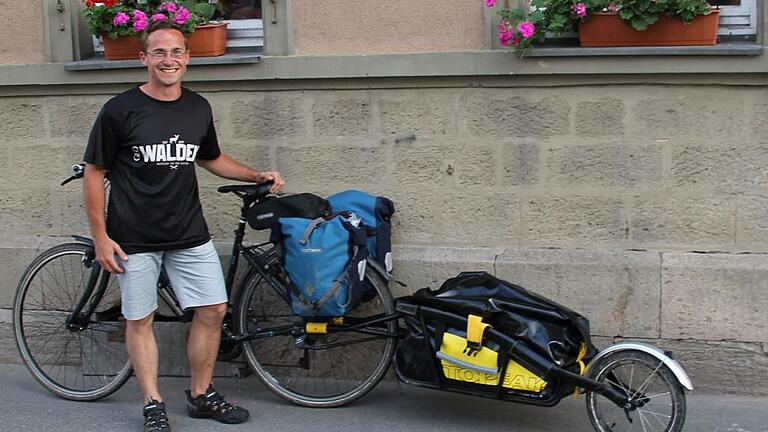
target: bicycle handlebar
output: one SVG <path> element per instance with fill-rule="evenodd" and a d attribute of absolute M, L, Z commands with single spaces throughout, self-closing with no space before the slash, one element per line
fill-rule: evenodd
<path fill-rule="evenodd" d="M 85 164 L 84 163 L 80 163 L 72 166 L 71 168 L 73 172 L 73 175 L 62 182 L 61 181 L 61 186 L 63 186 L 72 181 L 77 179 L 81 179 L 84 175 L 85 168 Z"/>

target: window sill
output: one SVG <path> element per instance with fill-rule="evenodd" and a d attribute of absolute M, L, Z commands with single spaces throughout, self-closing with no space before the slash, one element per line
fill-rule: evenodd
<path fill-rule="evenodd" d="M 646 47 L 611 47 L 593 48 L 565 46 L 561 47 L 547 47 L 533 48 L 516 52 L 521 58 L 530 57 L 536 58 L 551 57 L 594 57 L 617 56 L 760 56 L 763 52 L 763 46 L 755 43 L 725 43 L 712 46 L 668 46 Z"/>
<path fill-rule="evenodd" d="M 90 59 L 68 63 L 64 65 L 65 70 L 70 71 L 85 71 L 100 70 L 127 69 L 146 68 L 139 60 L 105 60 L 102 56 Z M 192 57 L 189 62 L 189 66 L 212 65 L 251 64 L 261 62 L 262 55 L 258 53 L 250 53 L 234 52 L 215 57 Z"/>

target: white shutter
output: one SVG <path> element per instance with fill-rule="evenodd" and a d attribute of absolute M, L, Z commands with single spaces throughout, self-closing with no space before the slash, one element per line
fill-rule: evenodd
<path fill-rule="evenodd" d="M 225 20 L 228 24 L 228 33 L 227 48 L 249 48 L 262 47 L 264 43 L 263 24 L 263 19 L 237 19 L 233 20 Z"/>
<path fill-rule="evenodd" d="M 757 33 L 757 7 L 756 0 L 741 0 L 739 6 L 720 6 L 720 24 L 719 35 L 753 35 Z"/>

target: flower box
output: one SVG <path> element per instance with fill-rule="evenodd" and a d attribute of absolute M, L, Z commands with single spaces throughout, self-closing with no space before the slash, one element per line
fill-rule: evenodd
<path fill-rule="evenodd" d="M 209 24 L 196 27 L 194 32 L 188 35 L 187 41 L 191 57 L 216 56 L 224 55 L 226 51 L 227 35 L 227 29 L 228 23 L 216 23 L 214 24 Z"/>
<path fill-rule="evenodd" d="M 717 35 L 719 23 L 719 10 L 714 9 L 711 14 L 699 16 L 687 24 L 678 19 L 662 15 L 656 23 L 651 25 L 645 31 L 638 31 L 628 26 L 614 13 L 608 12 L 596 13 L 590 16 L 589 20 L 579 24 L 578 31 L 580 44 L 584 47 L 656 46 L 674 46 L 715 45 L 717 41 Z"/>
<path fill-rule="evenodd" d="M 104 48 L 105 60 L 137 60 L 139 57 L 139 53 L 141 50 L 141 42 L 138 38 L 129 35 L 121 36 L 116 39 L 112 39 L 104 35 L 101 37 Z"/>

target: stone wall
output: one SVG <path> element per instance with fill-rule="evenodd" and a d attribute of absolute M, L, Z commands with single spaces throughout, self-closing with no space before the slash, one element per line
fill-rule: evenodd
<path fill-rule="evenodd" d="M 768 89 L 762 87 L 675 85 L 589 85 L 485 88 L 472 86 L 444 88 L 422 80 L 419 88 L 385 89 L 372 80 L 360 83 L 360 90 L 206 91 L 213 106 L 222 146 L 237 158 L 261 168 L 278 168 L 286 174 L 288 190 L 325 194 L 352 187 L 390 196 L 398 206 L 394 226 L 398 257 L 396 276 L 410 287 L 397 289 L 398 296 L 424 286 L 434 287 L 460 271 L 484 270 L 532 289 L 587 315 L 600 344 L 622 339 L 639 339 L 675 350 L 700 390 L 768 394 L 755 377 L 768 373 L 768 261 L 767 138 Z M 106 95 L 10 97 L 0 99 L 0 184 L 3 210 L 0 221 L 12 235 L 0 239 L 0 255 L 5 265 L 0 273 L 0 308 L 8 311 L 19 275 L 36 251 L 70 233 L 87 233 L 78 185 L 58 186 L 71 164 L 80 160 L 89 127 Z M 214 192 L 224 182 L 201 172 L 201 190 L 209 224 L 216 240 L 226 243 L 236 222 L 237 200 Z"/>

